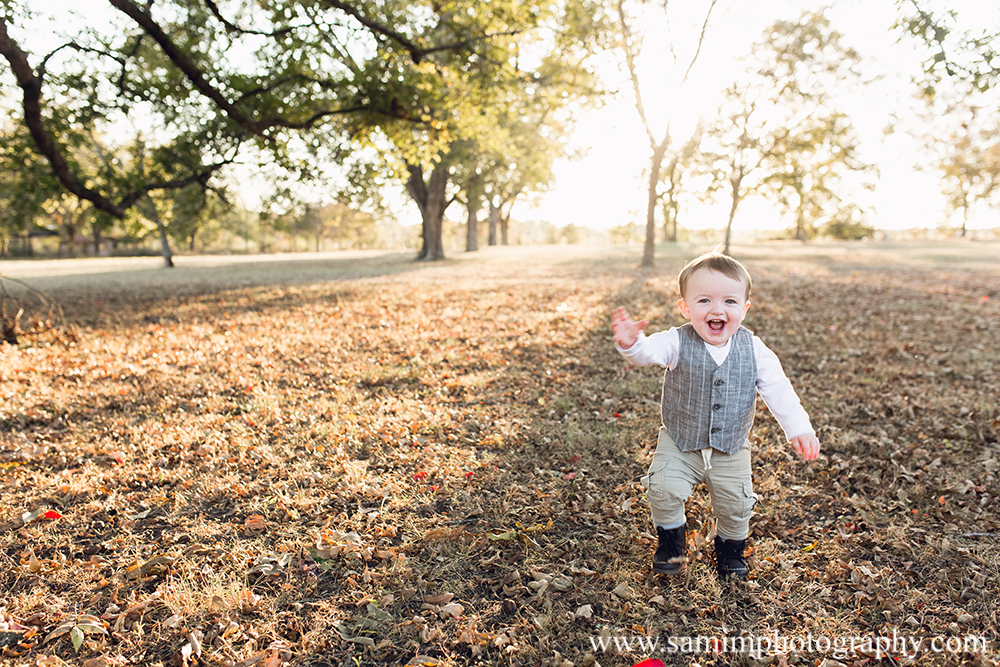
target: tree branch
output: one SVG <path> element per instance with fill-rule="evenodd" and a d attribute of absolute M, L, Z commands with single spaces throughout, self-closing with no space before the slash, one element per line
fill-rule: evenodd
<path fill-rule="evenodd" d="M 432 47 L 421 47 L 400 33 L 364 15 L 354 7 L 340 0 L 322 0 L 325 4 L 342 11 L 352 17 L 375 34 L 388 38 L 404 48 L 409 54 L 414 64 L 420 64 L 427 56 L 444 51 L 457 51 L 468 47 L 475 42 L 490 39 L 501 36 L 513 36 L 519 34 L 519 31 L 507 31 L 496 33 L 486 33 L 479 37 L 466 39 L 451 43 L 437 45 Z"/>
<path fill-rule="evenodd" d="M 164 53 L 198 90 L 242 127 L 255 135 L 267 138 L 268 125 L 249 118 L 227 99 L 221 92 L 211 85 L 200 69 L 169 37 L 160 25 L 156 23 L 148 12 L 142 10 L 129 0 L 109 0 L 110 4 L 121 11 L 143 29 L 145 33 L 155 40 Z"/>
<path fill-rule="evenodd" d="M 222 15 L 218 6 L 214 0 L 204 0 L 205 4 L 209 10 L 216 18 L 226 28 L 227 32 L 241 34 L 271 37 L 278 37 L 283 36 L 295 30 L 295 28 L 291 26 L 272 31 L 260 31 L 242 28 L 231 22 Z"/>
<path fill-rule="evenodd" d="M 25 123 L 36 145 L 49 162 L 56 176 L 67 190 L 78 197 L 90 201 L 98 208 L 118 218 L 124 217 L 124 210 L 99 193 L 88 188 L 76 177 L 52 136 L 45 127 L 41 111 L 41 94 L 42 82 L 29 63 L 26 54 L 14 40 L 9 37 L 7 19 L 0 15 L 0 52 L 6 59 L 23 93 L 22 105 L 25 117 Z"/>
<path fill-rule="evenodd" d="M 131 208 L 141 199 L 153 191 L 179 189 L 198 182 L 204 189 L 213 189 L 208 183 L 211 176 L 222 167 L 234 162 L 235 158 L 230 158 L 225 160 L 211 164 L 199 171 L 182 178 L 149 183 L 138 190 L 127 195 L 120 204 L 123 209 Z"/>
<path fill-rule="evenodd" d="M 360 11 L 348 4 L 339 0 L 323 0 L 325 4 L 342 11 L 350 16 L 374 33 L 390 39 L 406 49 L 415 64 L 419 64 L 429 52 L 418 46 L 401 34 L 363 15 Z"/>
<path fill-rule="evenodd" d="M 700 54 L 702 48 L 710 17 L 713 10 L 716 5 L 718 0 L 712 0 L 708 9 L 705 15 L 704 21 L 701 28 L 696 50 L 685 72 L 680 85 L 683 86 L 686 82 Z"/>
<path fill-rule="evenodd" d="M 326 109 L 317 111 L 302 121 L 296 121 L 283 117 L 276 117 L 254 120 L 250 118 L 208 81 L 201 69 L 172 41 L 161 26 L 154 21 L 152 17 L 129 0 L 109 0 L 110 3 L 128 16 L 148 35 L 157 42 L 164 53 L 185 76 L 195 88 L 210 100 L 233 121 L 254 135 L 270 140 L 269 131 L 276 128 L 295 129 L 305 129 L 313 126 L 320 120 L 330 116 L 347 114 L 371 109 L 365 106 L 355 106 L 337 109 Z M 401 119 L 406 117 L 392 115 Z M 280 85 L 280 81 L 272 86 Z"/>
<path fill-rule="evenodd" d="M 117 218 L 123 218 L 127 210 L 148 193 L 157 190 L 178 189 L 197 182 L 209 189 L 208 181 L 212 174 L 224 166 L 233 162 L 235 157 L 226 159 L 207 166 L 185 177 L 148 183 L 138 190 L 126 195 L 117 205 L 100 193 L 85 186 L 78 178 L 63 155 L 61 148 L 46 128 L 41 111 L 42 78 L 32 69 L 25 53 L 15 41 L 9 37 L 7 20 L 0 15 L 0 52 L 6 59 L 23 93 L 23 108 L 26 125 L 38 149 L 48 161 L 55 175 L 66 190 L 83 200 L 89 201 L 97 208 Z"/>

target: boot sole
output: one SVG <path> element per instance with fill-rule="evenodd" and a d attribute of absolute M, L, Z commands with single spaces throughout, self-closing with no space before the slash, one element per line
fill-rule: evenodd
<path fill-rule="evenodd" d="M 654 573 L 669 576 L 676 576 L 684 573 L 686 569 L 686 565 L 679 568 L 669 568 L 666 566 L 659 566 L 654 563 L 652 569 Z"/>

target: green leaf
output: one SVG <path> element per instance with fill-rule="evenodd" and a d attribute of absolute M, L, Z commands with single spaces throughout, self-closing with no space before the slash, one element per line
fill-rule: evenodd
<path fill-rule="evenodd" d="M 77 652 L 79 652 L 83 644 L 84 640 L 84 633 L 79 626 L 74 626 L 70 633 L 70 637 L 74 647 Z"/>

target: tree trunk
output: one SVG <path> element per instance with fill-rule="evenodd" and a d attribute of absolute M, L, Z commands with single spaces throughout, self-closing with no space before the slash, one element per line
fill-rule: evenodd
<path fill-rule="evenodd" d="M 798 205 L 796 209 L 796 239 L 803 243 L 807 240 L 806 236 L 805 221 L 805 210 L 806 202 L 802 191 L 796 188 L 796 193 L 798 197 Z"/>
<path fill-rule="evenodd" d="M 77 226 L 73 223 L 65 223 L 66 225 L 65 231 L 66 235 L 67 258 L 76 258 L 76 247 L 75 243 L 77 232 Z M 60 249 L 59 255 L 62 256 L 61 247 Z"/>
<path fill-rule="evenodd" d="M 493 246 L 497 245 L 497 231 L 500 215 L 500 211 L 491 197 L 489 201 L 489 214 L 488 237 L 488 245 Z"/>
<path fill-rule="evenodd" d="M 98 223 L 96 219 L 92 223 L 93 247 L 94 256 L 96 257 L 100 256 L 101 237 L 102 238 L 100 225 Z"/>
<path fill-rule="evenodd" d="M 742 196 L 740 191 L 742 179 L 742 174 L 738 178 L 732 181 L 731 202 L 731 206 L 725 231 L 724 248 L 724 254 L 729 256 L 731 244 L 731 230 L 737 208 Z"/>
<path fill-rule="evenodd" d="M 669 144 L 669 139 L 665 139 L 654 148 L 650 165 L 650 173 L 647 197 L 647 214 L 644 253 L 641 266 L 649 268 L 654 266 L 656 226 L 655 221 L 655 214 L 656 206 L 659 200 L 658 187 L 663 159 Z"/>
<path fill-rule="evenodd" d="M 508 245 L 509 216 L 510 215 L 500 216 L 500 241 L 501 245 L 506 246 Z"/>
<path fill-rule="evenodd" d="M 478 210 L 475 205 L 471 204 L 468 206 L 467 225 L 466 252 L 473 252 L 478 251 Z"/>
<path fill-rule="evenodd" d="M 669 164 L 667 171 L 669 187 L 666 194 L 667 200 L 664 210 L 664 230 L 663 241 L 669 243 L 677 242 L 677 222 L 678 212 L 677 191 L 679 186 L 676 181 L 679 161 L 679 157 L 675 155 Z"/>
<path fill-rule="evenodd" d="M 154 202 L 151 198 L 146 196 L 147 208 L 150 220 L 154 222 L 158 231 L 161 247 L 161 254 L 163 258 L 165 268 L 173 268 L 174 264 L 172 258 L 172 254 L 166 230 L 159 215 Z"/>
<path fill-rule="evenodd" d="M 478 251 L 478 215 L 482 207 L 484 197 L 481 178 L 478 174 L 471 177 L 466 185 L 467 195 L 467 225 L 466 252 L 471 252 Z"/>
<path fill-rule="evenodd" d="M 443 248 L 443 217 L 449 202 L 446 198 L 446 190 L 450 175 L 450 166 L 445 156 L 431 173 L 429 180 L 425 184 L 422 166 L 416 165 L 407 165 L 409 176 L 406 189 L 420 209 L 422 221 L 422 247 L 417 257 L 417 261 L 438 261 L 446 259 Z"/>

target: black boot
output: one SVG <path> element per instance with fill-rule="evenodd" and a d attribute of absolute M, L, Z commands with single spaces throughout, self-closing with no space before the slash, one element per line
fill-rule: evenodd
<path fill-rule="evenodd" d="M 748 577 L 749 569 L 744 554 L 746 540 L 726 540 L 716 535 L 715 540 L 716 568 L 720 579 L 732 576 L 745 581 Z"/>
<path fill-rule="evenodd" d="M 675 575 L 680 574 L 686 569 L 686 524 L 676 528 L 670 530 L 657 526 L 658 546 L 652 561 L 652 570 L 659 574 Z"/>

